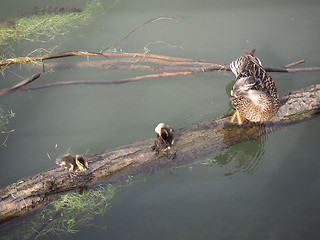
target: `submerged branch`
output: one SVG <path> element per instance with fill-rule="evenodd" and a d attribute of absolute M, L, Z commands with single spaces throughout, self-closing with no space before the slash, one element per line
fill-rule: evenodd
<path fill-rule="evenodd" d="M 12 91 L 15 91 L 23 86 L 24 86 L 30 83 L 40 77 L 41 73 L 39 72 L 30 77 L 17 84 L 12 87 L 6 89 L 0 90 L 0 96 L 2 96 Z"/>
<path fill-rule="evenodd" d="M 89 165 L 90 171 L 87 175 L 79 177 L 78 181 L 81 186 L 85 185 L 90 186 L 96 184 L 99 179 L 105 179 L 106 182 L 113 182 L 127 179 L 128 176 L 151 174 L 159 170 L 184 165 L 213 153 L 217 152 L 244 141 L 255 140 L 278 129 L 310 119 L 320 111 L 320 84 L 316 84 L 308 88 L 292 91 L 287 95 L 281 97 L 281 106 L 277 115 L 268 122 L 264 124 L 258 124 L 246 122 L 241 126 L 234 124 L 230 124 L 230 114 L 211 120 L 203 122 L 181 129 L 175 131 L 176 140 L 172 150 L 176 153 L 174 160 L 167 157 L 157 158 L 151 147 L 154 142 L 154 138 L 149 139 L 99 153 L 92 155 L 89 159 Z M 8 221 L 11 218 L 19 216 L 44 203 L 53 195 L 61 192 L 75 189 L 76 185 L 74 180 L 65 169 L 58 167 L 54 167 L 48 170 L 30 177 L 21 180 L 7 187 L 0 189 L 0 222 Z"/>
<path fill-rule="evenodd" d="M 192 71 L 183 71 L 185 72 L 180 72 L 170 73 L 166 72 L 159 74 L 152 74 L 127 78 L 121 80 L 117 80 L 95 81 L 67 81 L 57 82 L 31 87 L 18 89 L 15 91 L 24 91 L 35 90 L 52 87 L 79 84 L 89 84 L 100 85 L 115 84 L 119 84 L 133 82 L 148 79 L 164 77 L 168 77 L 180 75 L 187 75 L 195 73 Z"/>

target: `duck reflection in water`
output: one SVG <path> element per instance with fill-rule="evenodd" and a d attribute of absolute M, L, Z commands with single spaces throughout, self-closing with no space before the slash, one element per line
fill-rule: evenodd
<path fill-rule="evenodd" d="M 223 141 L 227 148 L 220 154 L 215 157 L 215 161 L 217 165 L 221 166 L 226 165 L 233 162 L 235 170 L 224 174 L 227 176 L 231 176 L 241 171 L 242 173 L 252 174 L 256 172 L 261 164 L 261 159 L 265 152 L 264 148 L 266 143 L 268 139 L 268 135 L 266 135 L 268 127 L 262 123 L 252 123 L 248 122 L 239 127 L 236 125 L 229 123 L 225 124 L 223 131 L 224 136 Z M 237 128 L 237 136 L 234 135 L 234 128 Z M 235 141 L 241 143 L 235 145 Z"/>

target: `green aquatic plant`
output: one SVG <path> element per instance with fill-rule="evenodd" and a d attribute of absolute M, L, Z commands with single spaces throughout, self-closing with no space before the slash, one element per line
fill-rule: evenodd
<path fill-rule="evenodd" d="M 110 202 L 114 196 L 115 192 L 115 188 L 111 185 L 108 185 L 105 187 L 100 186 L 92 190 L 88 191 L 84 191 L 81 193 L 77 192 L 73 192 L 67 193 L 63 195 L 57 200 L 52 202 L 50 206 L 42 211 L 39 215 L 43 219 L 42 222 L 49 222 L 41 231 L 38 231 L 37 236 L 49 234 L 70 233 L 74 233 L 79 231 L 80 226 L 82 226 L 92 219 L 97 215 L 102 215 L 108 210 L 110 206 Z M 39 223 L 36 221 L 33 229 L 37 229 L 36 225 Z"/>
<path fill-rule="evenodd" d="M 55 235 L 74 233 L 78 232 L 81 228 L 86 225 L 97 215 L 103 215 L 111 207 L 110 203 L 114 196 L 116 189 L 113 185 L 109 184 L 104 187 L 100 186 L 88 191 L 85 190 L 80 192 L 69 192 L 64 194 L 58 199 L 47 205 L 41 212 L 29 217 L 29 220 L 18 227 L 15 227 L 14 231 L 7 233 L 2 237 L 0 233 L 0 238 L 7 239 L 48 239 L 50 235 L 56 237 Z"/>
<path fill-rule="evenodd" d="M 14 131 L 15 130 L 9 130 L 7 127 L 11 118 L 15 117 L 15 113 L 11 110 L 7 112 L 6 113 L 0 105 L 0 147 L 5 146 L 10 133 Z"/>
<path fill-rule="evenodd" d="M 2 20 L 0 23 L 0 46 L 14 43 L 22 40 L 33 41 L 49 41 L 53 39 L 59 35 L 64 35 L 68 33 L 72 28 L 76 28 L 80 22 L 85 22 L 92 18 L 94 15 L 102 9 L 102 4 L 97 1 L 92 1 L 87 3 L 86 7 L 83 10 L 79 9 L 70 9 L 67 11 L 62 8 L 58 11 L 51 11 L 45 9 L 39 13 L 28 16 L 24 16 L 15 18 L 9 21 Z"/>
<path fill-rule="evenodd" d="M 40 208 L 35 214 L 30 214 L 22 218 L 18 218 L 12 221 L 18 220 L 1 229 L 0 225 L 0 239 L 28 239 L 56 239 L 56 238 L 66 234 L 72 234 L 81 231 L 86 226 L 91 226 L 90 222 L 98 215 L 103 216 L 111 206 L 111 201 L 114 197 L 116 193 L 133 186 L 133 184 L 145 183 L 147 178 L 137 178 L 131 175 L 126 180 L 115 185 L 108 184 L 103 186 L 100 185 L 89 190 L 82 190 L 79 192 L 68 192 L 62 195 L 57 199 L 47 204 L 42 210 Z"/>

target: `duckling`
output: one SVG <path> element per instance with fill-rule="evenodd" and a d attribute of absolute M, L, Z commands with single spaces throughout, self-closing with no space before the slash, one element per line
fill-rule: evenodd
<path fill-rule="evenodd" d="M 164 123 L 159 123 L 155 129 L 156 135 L 157 135 L 157 139 L 159 139 L 161 143 L 160 145 L 162 146 L 164 145 L 163 149 L 164 148 L 170 149 L 172 145 L 173 145 L 175 140 L 174 139 L 174 130 L 168 125 Z"/>
<path fill-rule="evenodd" d="M 231 122 L 233 122 L 236 116 L 240 126 L 243 122 L 242 118 L 243 118 L 253 122 L 264 122 L 268 120 L 277 113 L 280 106 L 279 97 L 275 83 L 265 70 L 262 67 L 261 62 L 258 58 L 253 56 L 253 53 L 249 53 L 244 50 L 246 55 L 237 59 L 230 64 L 230 67 L 233 73 L 237 76 L 236 81 L 230 93 L 230 100 L 236 111 L 232 117 Z"/>
<path fill-rule="evenodd" d="M 87 169 L 88 171 L 88 163 L 86 159 L 82 156 L 77 154 L 76 155 L 66 154 L 62 156 L 61 156 L 56 159 L 56 163 L 61 166 L 66 168 L 69 172 L 74 173 L 85 172 Z"/>

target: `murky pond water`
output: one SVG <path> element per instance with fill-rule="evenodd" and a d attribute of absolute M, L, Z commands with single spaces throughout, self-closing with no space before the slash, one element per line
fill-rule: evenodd
<path fill-rule="evenodd" d="M 60 238 L 85 239 L 91 238 L 104 239 L 319 239 L 320 187 L 319 136 L 320 122 L 318 118 L 277 131 L 255 142 L 242 143 L 189 165 L 156 173 L 117 192 L 111 203 L 111 207 L 105 214 L 87 222 L 78 233 L 62 234 Z M 165 78 L 150 79 L 138 82 L 116 85 L 70 85 L 25 92 L 12 93 L 1 98 L 0 103 L 5 112 L 12 110 L 15 114 L 6 128 L 13 130 L 0 150 L 0 186 L 4 187 L 26 176 L 32 175 L 54 166 L 57 155 L 70 151 L 85 154 L 94 153 L 154 136 L 154 128 L 158 122 L 166 122 L 176 129 L 223 115 L 229 111 L 230 105 L 226 88 L 235 78 L 230 73 L 215 72 Z M 64 35 L 43 43 L 23 41 L 14 44 L 12 55 L 5 57 L 23 57 L 38 48 L 53 49 L 54 53 L 76 50 L 97 51 L 120 39 L 142 23 L 160 16 L 184 16 L 177 23 L 169 20 L 156 21 L 143 27 L 117 46 L 125 52 L 143 52 L 146 46 L 152 54 L 206 60 L 219 63 L 228 63 L 242 55 L 241 48 L 251 49 L 256 47 L 256 54 L 265 66 L 281 66 L 305 58 L 307 62 L 302 66 L 320 66 L 320 53 L 319 42 L 320 4 L 315 1 L 285 1 L 281 2 L 245 1 L 130 1 L 120 0 L 116 1 L 100 1 L 105 9 L 88 22 Z M 33 85 L 58 81 L 93 80 L 112 80 L 147 74 L 142 71 L 117 71 L 90 69 L 67 69 L 44 73 Z M 281 95 L 293 90 L 319 83 L 319 72 L 305 72 L 293 74 L 271 73 Z M 52 1 L 12 2 L 3 3 L 0 10 L 1 18 L 11 18 L 36 7 L 52 6 Z M 9 87 L 21 80 L 15 73 L 27 78 L 37 70 L 28 70 L 23 66 L 10 68 L 0 79 L 1 88 Z M 55 1 L 56 6 L 84 8 L 86 1 Z M 87 57 L 77 57 L 53 61 L 60 62 L 84 61 Z M 2 49 L 2 55 L 8 53 L 8 49 Z M 100 59 L 91 56 L 89 60 Z"/>

